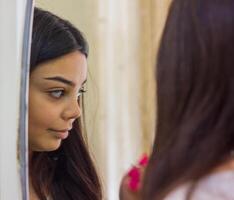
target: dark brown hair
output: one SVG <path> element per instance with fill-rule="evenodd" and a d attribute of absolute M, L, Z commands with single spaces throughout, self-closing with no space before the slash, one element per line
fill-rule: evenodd
<path fill-rule="evenodd" d="M 101 186 L 92 160 L 89 153 L 87 145 L 83 137 L 83 131 L 80 118 L 73 123 L 73 127 L 68 138 L 64 140 L 58 150 L 50 152 L 33 152 L 32 158 L 30 164 L 30 174 L 33 186 L 40 200 L 45 200 L 48 193 L 51 198 L 55 200 L 102 200 L 102 195 Z M 70 23 L 49 12 L 36 8 L 35 7 L 34 14 L 33 29 L 32 38 L 31 53 L 30 72 L 32 72 L 39 64 L 77 50 L 87 56 L 88 56 L 88 45 L 81 32 Z"/>
<path fill-rule="evenodd" d="M 234 0 L 174 0 L 171 5 L 162 38 L 158 55 L 156 75 L 157 83 L 157 110 L 158 108 L 156 135 L 151 159 L 146 174 L 144 186 L 144 200 L 157 200 L 161 199 L 170 191 L 178 185 L 189 181 L 195 182 L 207 174 L 215 167 L 219 165 L 227 159 L 234 148 L 234 32 Z"/>

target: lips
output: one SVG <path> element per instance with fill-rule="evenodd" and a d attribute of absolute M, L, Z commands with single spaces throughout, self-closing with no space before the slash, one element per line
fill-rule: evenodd
<path fill-rule="evenodd" d="M 66 132 L 71 130 L 72 129 L 68 129 L 58 130 L 54 129 L 54 131 L 61 132 Z"/>
<path fill-rule="evenodd" d="M 52 130 L 52 132 L 57 138 L 62 139 L 66 139 L 68 137 L 69 133 L 69 131 L 72 129 L 65 129 L 59 130 L 53 129 L 49 129 L 51 132 Z"/>

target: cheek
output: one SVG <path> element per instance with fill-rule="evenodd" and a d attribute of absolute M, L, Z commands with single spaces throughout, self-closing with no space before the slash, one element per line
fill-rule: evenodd
<path fill-rule="evenodd" d="M 41 95 L 35 95 L 31 94 L 29 100 L 29 129 L 33 129 L 48 128 L 54 124 L 58 118 L 59 114 L 59 109 L 56 109 L 56 106 L 50 102 L 44 97 Z"/>

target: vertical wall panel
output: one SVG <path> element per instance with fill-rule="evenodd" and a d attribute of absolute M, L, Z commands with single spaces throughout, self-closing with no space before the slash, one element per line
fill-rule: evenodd
<path fill-rule="evenodd" d="M 27 195 L 24 190 L 26 186 L 21 183 L 22 179 L 26 174 L 22 176 L 22 166 L 24 170 L 26 162 L 20 163 L 19 160 L 21 151 L 18 147 L 20 139 L 19 132 L 21 126 L 20 121 L 20 97 L 21 95 L 25 96 L 27 94 L 20 94 L 21 90 L 21 82 L 22 69 L 26 66 L 22 66 L 23 62 L 22 56 L 23 54 L 23 40 L 25 32 L 25 26 L 26 8 L 30 1 L 22 0 L 0 0 L 0 25 L 1 29 L 0 34 L 0 104 L 0 200 L 19 200 L 23 199 L 26 200 Z M 21 148 L 25 149 L 25 145 Z M 24 131 L 23 135 L 27 133 Z"/>

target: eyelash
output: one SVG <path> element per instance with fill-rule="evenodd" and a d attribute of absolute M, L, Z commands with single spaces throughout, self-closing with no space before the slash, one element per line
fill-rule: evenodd
<path fill-rule="evenodd" d="M 59 99 L 65 95 L 65 90 L 61 89 L 56 90 L 50 91 L 48 92 L 52 98 Z M 83 88 L 81 88 L 78 93 L 77 95 L 77 99 L 78 98 L 84 93 L 88 91 Z M 59 96 L 58 94 L 59 92 Z"/>
<path fill-rule="evenodd" d="M 79 91 L 77 97 L 78 98 L 84 93 L 88 91 L 86 90 L 82 87 Z"/>

